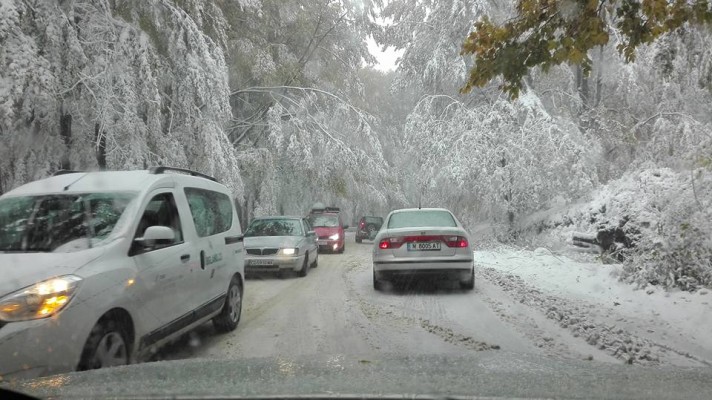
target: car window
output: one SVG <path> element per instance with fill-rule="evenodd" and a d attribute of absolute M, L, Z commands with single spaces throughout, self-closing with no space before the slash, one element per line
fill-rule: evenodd
<path fill-rule="evenodd" d="M 457 226 L 453 217 L 448 211 L 434 210 L 417 210 L 415 211 L 405 211 L 392 214 L 388 222 L 388 228 L 426 227 L 453 227 Z"/>
<path fill-rule="evenodd" d="M 338 217 L 333 215 L 313 215 L 309 217 L 310 224 L 314 227 L 336 227 L 340 226 L 340 222 Z"/>
<path fill-rule="evenodd" d="M 245 232 L 245 237 L 260 236 L 300 236 L 304 235 L 300 221 L 295 219 L 258 219 L 253 221 Z"/>
<path fill-rule="evenodd" d="M 85 194 L 57 195 L 13 197 L 0 200 L 0 251 L 33 252 L 63 252 L 81 250 L 97 244 L 109 236 L 134 196 L 126 193 L 89 193 Z"/>
<path fill-rule="evenodd" d="M 175 238 L 169 241 L 158 243 L 149 249 L 154 249 L 161 248 L 183 242 L 183 233 L 179 214 L 176 205 L 174 197 L 172 193 L 160 193 L 151 198 L 144 210 L 135 234 L 135 238 L 139 238 L 143 236 L 147 228 L 154 226 L 164 226 L 169 227 L 175 232 Z"/>
<path fill-rule="evenodd" d="M 233 215 L 232 203 L 229 196 L 218 192 L 203 189 L 193 188 L 185 188 L 184 190 L 188 201 L 191 213 L 197 232 L 200 237 L 210 236 L 224 232 L 230 229 L 232 225 Z"/>

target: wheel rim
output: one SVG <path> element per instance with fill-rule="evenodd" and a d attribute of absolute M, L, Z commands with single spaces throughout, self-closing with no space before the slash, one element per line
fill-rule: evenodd
<path fill-rule="evenodd" d="M 128 360 L 126 346 L 124 339 L 118 332 L 113 331 L 105 334 L 99 342 L 95 354 L 95 367 L 100 368 L 124 365 L 128 364 Z"/>
<path fill-rule="evenodd" d="M 241 302 L 241 294 L 238 285 L 232 285 L 228 293 L 228 299 L 229 315 L 232 322 L 236 322 L 239 318 L 241 307 L 240 308 Z"/>

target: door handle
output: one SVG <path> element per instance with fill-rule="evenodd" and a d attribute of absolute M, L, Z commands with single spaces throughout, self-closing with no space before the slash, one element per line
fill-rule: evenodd
<path fill-rule="evenodd" d="M 201 269 L 205 270 L 205 252 L 201 250 L 200 255 L 200 261 Z"/>
<path fill-rule="evenodd" d="M 186 262 L 190 260 L 190 256 L 189 254 L 185 254 L 181 256 L 181 261 Z"/>

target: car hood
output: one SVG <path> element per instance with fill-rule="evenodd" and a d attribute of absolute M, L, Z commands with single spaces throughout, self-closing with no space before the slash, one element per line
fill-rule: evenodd
<path fill-rule="evenodd" d="M 295 236 L 257 236 L 253 237 L 246 237 L 244 240 L 244 244 L 246 248 L 280 248 L 297 246 L 301 240 L 301 237 Z"/>
<path fill-rule="evenodd" d="M 296 358 L 249 358 L 229 360 L 201 359 L 156 362 L 53 376 L 31 380 L 0 383 L 7 388 L 40 397 L 83 398 L 127 397 L 156 398 L 216 398 L 220 397 L 241 398 L 355 398 L 419 398 L 455 396 L 513 398 L 625 398 L 629 399 L 672 398 L 712 399 L 712 371 L 708 368 L 649 368 L 582 360 L 569 360 L 530 354 L 519 354 L 500 350 L 479 352 L 469 355 L 403 355 L 373 354 L 369 356 L 331 355 Z"/>
<path fill-rule="evenodd" d="M 340 232 L 340 227 L 314 227 L 314 230 L 319 237 L 329 236 Z"/>
<path fill-rule="evenodd" d="M 68 253 L 0 253 L 0 297 L 36 283 L 57 276 L 76 273 L 78 269 L 100 256 L 105 250 L 98 247 L 90 249 Z"/>

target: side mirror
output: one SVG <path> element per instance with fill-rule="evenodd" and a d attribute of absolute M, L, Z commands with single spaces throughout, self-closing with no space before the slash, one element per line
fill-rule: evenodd
<path fill-rule="evenodd" d="M 175 240 L 175 233 L 173 229 L 169 227 L 165 226 L 149 226 L 145 231 L 143 237 L 137 238 L 134 241 L 143 246 L 152 246 L 161 241 L 166 242 L 170 242 Z"/>
<path fill-rule="evenodd" d="M 343 225 L 343 229 L 345 230 L 349 228 L 349 225 Z"/>

